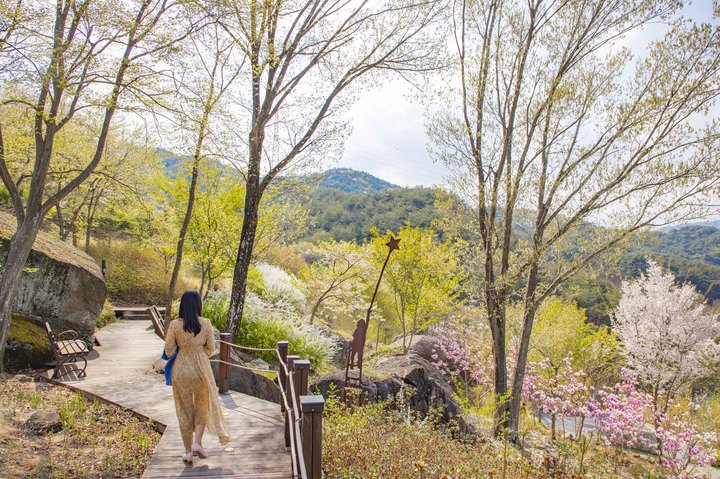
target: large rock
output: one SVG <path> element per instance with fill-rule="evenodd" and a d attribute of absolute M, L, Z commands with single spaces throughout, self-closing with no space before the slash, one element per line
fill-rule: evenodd
<path fill-rule="evenodd" d="M 437 342 L 437 338 L 430 335 L 416 335 L 412 337 L 412 342 L 408 351 L 428 361 L 433 362 L 432 356 L 437 353 L 435 351 Z M 396 348 L 402 348 L 403 342 L 401 338 L 391 344 L 391 347 Z M 409 341 L 409 337 L 406 341 Z"/>
<path fill-rule="evenodd" d="M 278 387 L 272 379 L 250 370 L 239 367 L 229 367 L 228 378 L 228 385 L 229 389 L 279 404 L 280 400 Z M 254 368 L 256 367 L 243 361 L 236 355 L 231 352 L 231 362 L 242 366 Z M 211 363 L 214 375 L 217 382 L 219 375 L 219 363 Z M 219 359 L 217 354 L 210 359 Z"/>
<path fill-rule="evenodd" d="M 333 345 L 333 355 L 327 360 L 332 366 L 345 367 L 351 338 L 346 337 L 326 325 L 316 324 L 312 326 L 313 332 L 329 339 Z"/>
<path fill-rule="evenodd" d="M 103 307 L 107 294 L 107 289 L 98 265 L 91 257 L 71 245 L 58 240 L 41 231 L 38 235 L 26 265 L 13 310 L 30 318 L 38 325 L 47 320 L 56 332 L 72 329 L 78 332 L 80 339 L 89 339 L 93 334 L 96 320 Z M 15 225 L 14 217 L 0 212 L 0 265 L 4 265 L 9 249 L 9 239 L 13 233 Z"/>
<path fill-rule="evenodd" d="M 427 360 L 413 353 L 407 355 L 384 358 L 373 364 L 373 370 L 378 372 L 383 376 L 371 376 L 364 373 L 362 385 L 363 391 L 371 402 L 387 401 L 403 391 L 407 391 L 408 397 L 407 401 L 411 408 L 419 413 L 423 417 L 427 415 L 433 407 L 440 411 L 442 419 L 446 422 L 454 421 L 458 424 L 462 432 L 470 432 L 470 427 L 463 418 L 460 406 L 454 398 L 453 391 L 442 373 Z M 337 371 L 317 378 L 310 384 L 310 390 L 321 394 L 326 397 L 334 390 L 340 395 L 344 384 L 344 371 Z"/>

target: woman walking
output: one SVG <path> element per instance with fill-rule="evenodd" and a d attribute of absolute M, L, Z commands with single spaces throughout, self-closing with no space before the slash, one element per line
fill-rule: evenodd
<path fill-rule="evenodd" d="M 198 291 L 186 291 L 181 298 L 178 319 L 171 322 L 166 335 L 165 351 L 168 357 L 178 351 L 172 369 L 172 382 L 174 401 L 185 452 L 182 459 L 187 463 L 192 463 L 194 454 L 206 459 L 207 454 L 202 445 L 202 440 L 205 429 L 218 436 L 220 443 L 225 444 L 231 440 L 223 417 L 218 398 L 217 391 L 209 359 L 215 352 L 213 331 L 210 321 L 200 316 L 202 304 Z"/>

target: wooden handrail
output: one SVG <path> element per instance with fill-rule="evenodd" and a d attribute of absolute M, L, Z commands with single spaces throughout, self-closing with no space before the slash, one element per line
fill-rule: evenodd
<path fill-rule="evenodd" d="M 325 400 L 321 395 L 308 395 L 308 382 L 311 363 L 295 355 L 288 355 L 289 346 L 287 341 L 280 341 L 277 345 L 276 353 L 279 361 L 278 376 L 278 387 L 280 391 L 280 410 L 285 419 L 285 445 L 291 452 L 293 479 L 321 479 L 322 437 L 322 416 Z M 230 347 L 234 345 L 228 341 L 231 335 L 227 333 L 221 333 L 218 384 L 220 393 L 226 393 L 229 389 L 228 372 L 230 366 L 236 366 L 230 362 Z M 258 348 L 245 348 L 243 349 L 266 350 Z"/>

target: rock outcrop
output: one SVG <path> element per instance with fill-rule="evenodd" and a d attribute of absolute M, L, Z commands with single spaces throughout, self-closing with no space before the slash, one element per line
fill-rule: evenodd
<path fill-rule="evenodd" d="M 14 310 L 31 319 L 40 326 L 45 320 L 49 322 L 54 330 L 59 332 L 69 329 L 77 331 L 80 337 L 87 339 L 93 335 L 96 320 L 102 309 L 107 293 L 107 289 L 98 265 L 90 256 L 68 244 L 53 238 L 48 234 L 41 232 L 35 242 L 25 268 L 16 300 Z M 4 263 L 9 250 L 9 240 L 13 233 L 15 222 L 14 218 L 4 213 L 0 213 L 0 268 Z"/>
<path fill-rule="evenodd" d="M 410 407 L 424 417 L 434 408 L 439 412 L 444 422 L 455 421 L 463 432 L 470 432 L 470 427 L 463 418 L 461 408 L 454 398 L 453 391 L 443 374 L 431 362 L 420 355 L 429 352 L 430 339 L 423 338 L 418 344 L 418 351 L 411 350 L 409 354 L 382 358 L 372 364 L 372 370 L 376 374 L 364 372 L 362 388 L 369 401 L 374 402 L 388 401 L 400 393 L 406 394 L 406 400 Z M 326 397 L 333 391 L 340 394 L 344 384 L 344 370 L 335 372 L 318 377 L 310 384 L 310 390 L 317 392 Z"/>

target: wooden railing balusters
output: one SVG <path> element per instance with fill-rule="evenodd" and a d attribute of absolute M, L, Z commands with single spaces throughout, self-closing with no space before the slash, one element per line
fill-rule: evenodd
<path fill-rule="evenodd" d="M 285 386 L 287 383 L 286 373 L 284 368 L 282 367 L 282 363 L 287 364 L 289 341 L 279 341 L 277 344 L 277 350 L 281 365 L 279 368 L 278 382 Z M 285 411 L 284 401 L 280 400 L 280 410 L 283 415 Z M 287 446 L 287 438 L 286 440 L 286 448 Z"/>

